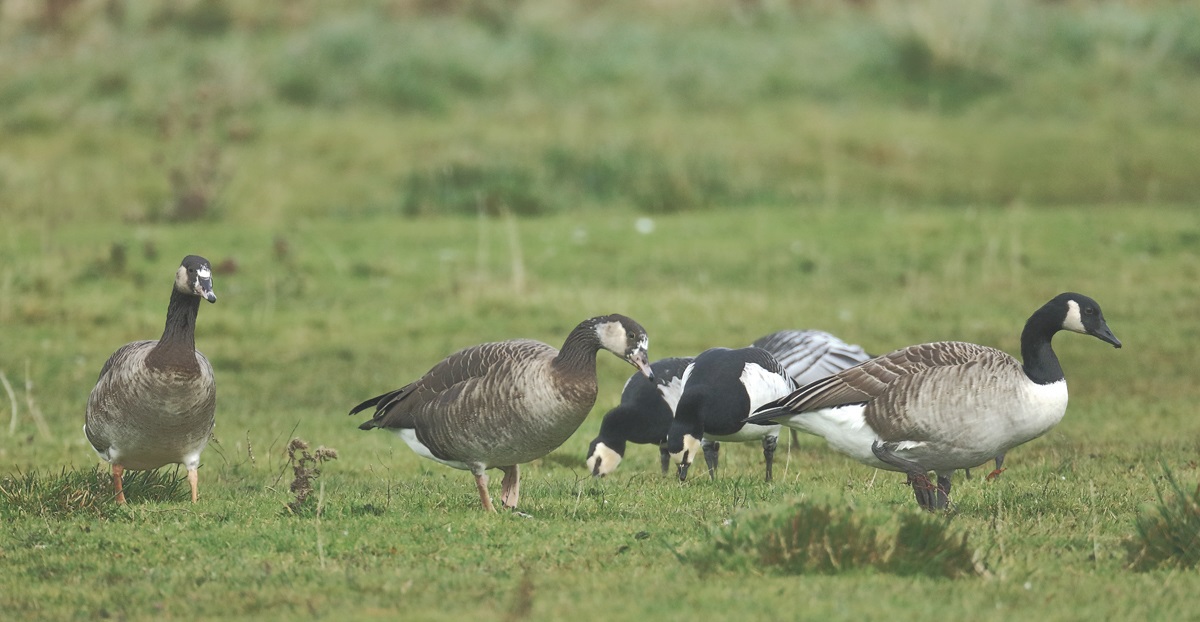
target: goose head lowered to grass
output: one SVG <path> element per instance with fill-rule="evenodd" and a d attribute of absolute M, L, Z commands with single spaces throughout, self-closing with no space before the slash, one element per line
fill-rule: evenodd
<path fill-rule="evenodd" d="M 907 474 L 919 506 L 930 511 L 947 507 L 951 476 L 954 470 L 975 466 L 1046 433 L 1063 418 L 1067 405 L 1067 388 L 1063 372 L 1050 340 L 1060 329 L 1092 336 L 1120 348 L 1121 343 L 1108 327 L 1097 301 L 1078 293 L 1062 293 L 1046 303 L 1028 318 L 1021 336 L 1022 363 L 999 349 L 963 342 L 940 342 L 909 346 L 806 385 L 787 396 L 762 406 L 747 422 L 781 424 L 824 437 L 833 448 L 865 464 Z M 929 470 L 938 474 L 936 487 L 928 479 Z"/>
<path fill-rule="evenodd" d="M 456 352 L 437 364 L 421 378 L 397 390 L 366 400 L 352 409 L 350 415 L 374 406 L 374 416 L 359 427 L 364 430 L 383 428 L 395 431 L 418 455 L 458 469 L 469 470 L 475 478 L 480 500 L 486 510 L 495 511 L 488 491 L 486 469 L 499 468 L 503 473 L 501 501 L 506 508 L 516 508 L 519 496 L 519 464 L 541 458 L 563 444 L 585 420 L 597 397 L 596 354 L 602 348 L 629 362 L 649 378 L 654 379 L 648 360 L 648 337 L 641 325 L 626 316 L 614 314 L 596 317 L 581 322 L 568 335 L 561 350 L 534 340 L 520 339 L 477 345 Z"/>

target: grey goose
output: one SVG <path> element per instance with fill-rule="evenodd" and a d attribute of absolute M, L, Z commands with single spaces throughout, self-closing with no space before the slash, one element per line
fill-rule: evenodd
<path fill-rule="evenodd" d="M 771 481 L 773 458 L 778 439 L 779 425 L 770 422 L 752 423 L 745 421 L 758 407 L 789 394 L 796 386 L 782 366 L 767 351 L 754 347 L 736 349 L 712 348 L 701 353 L 684 372 L 683 389 L 667 439 L 667 448 L 673 462 L 677 464 L 679 480 L 685 480 L 691 463 L 699 453 L 703 453 L 710 477 L 715 479 L 721 441 L 739 442 L 760 441 L 763 448 L 767 481 Z"/>
<path fill-rule="evenodd" d="M 112 464 L 112 475 L 117 503 L 125 503 L 122 478 L 124 469 L 151 471 L 167 464 L 180 463 L 186 467 L 193 503 L 198 499 L 198 468 L 201 453 L 209 441 L 214 426 L 216 398 L 214 374 L 210 363 L 195 347 L 195 325 L 201 298 L 215 304 L 210 263 L 203 257 L 188 255 L 178 268 L 169 302 L 165 326 L 161 339 L 132 342 L 121 347 L 108 358 L 88 399 L 83 430 L 89 442 L 101 458 Z"/>
<path fill-rule="evenodd" d="M 1091 335 L 1118 348 L 1122 345 L 1109 328 L 1096 301 L 1084 295 L 1066 292 L 1055 297 L 1029 316 L 1020 338 L 1023 363 L 1001 350 L 965 342 L 937 342 L 906 347 L 802 387 L 786 397 L 763 406 L 748 422 L 779 423 L 824 437 L 833 448 L 865 464 L 879 468 L 906 473 L 919 506 L 930 511 L 947 507 L 952 472 L 977 465 L 1046 433 L 1064 417 L 1068 396 L 1064 373 L 1050 343 L 1060 329 Z M 936 487 L 927 478 L 930 470 L 938 474 Z"/>
<path fill-rule="evenodd" d="M 620 404 L 605 414 L 596 438 L 590 443 L 586 460 L 587 468 L 594 477 L 603 477 L 614 472 L 624 457 L 628 443 L 643 444 L 658 444 L 660 449 L 660 463 L 663 474 L 668 473 L 669 455 L 666 449 L 666 440 L 678 401 L 682 391 L 682 375 L 693 358 L 663 358 L 651 364 L 654 380 L 648 380 L 639 373 L 632 374 L 623 388 Z"/>
<path fill-rule="evenodd" d="M 374 406 L 374 416 L 359 426 L 363 430 L 378 428 L 393 430 L 416 454 L 454 468 L 470 471 L 474 476 L 481 503 L 486 510 L 495 511 L 487 487 L 486 469 L 497 468 L 503 472 L 501 503 L 508 508 L 516 508 L 519 496 L 519 465 L 545 456 L 566 441 L 584 421 L 597 398 L 596 353 L 603 348 L 631 363 L 647 377 L 654 378 L 648 362 L 648 337 L 641 325 L 626 316 L 614 314 L 584 320 L 571 331 L 560 350 L 535 340 L 521 339 L 477 345 L 453 353 L 411 384 L 365 401 L 351 409 L 351 415 Z"/>

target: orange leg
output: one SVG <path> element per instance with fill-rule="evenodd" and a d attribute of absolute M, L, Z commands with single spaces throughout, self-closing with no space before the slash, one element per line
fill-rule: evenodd
<path fill-rule="evenodd" d="M 486 511 L 492 512 L 496 511 L 492 503 L 487 489 L 488 477 L 485 471 L 481 469 L 474 474 L 476 483 L 480 498 L 483 506 Z"/>
<path fill-rule="evenodd" d="M 191 498 L 193 503 L 196 503 L 198 498 L 198 476 L 196 468 L 188 469 L 187 476 L 191 491 Z"/>
<path fill-rule="evenodd" d="M 515 509 L 517 505 L 519 497 L 519 465 L 515 465 L 508 467 L 500 467 L 504 474 L 502 482 L 502 493 L 501 500 L 503 506 L 509 509 Z"/>
<path fill-rule="evenodd" d="M 116 464 L 112 464 L 112 476 L 114 487 L 116 494 L 116 499 L 118 504 L 125 504 L 126 500 L 123 491 L 123 466 Z"/>

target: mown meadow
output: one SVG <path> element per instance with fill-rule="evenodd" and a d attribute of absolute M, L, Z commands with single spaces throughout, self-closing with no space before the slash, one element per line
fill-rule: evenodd
<path fill-rule="evenodd" d="M 0 619 L 499 619 L 632 618 L 857 619 L 916 614 L 962 619 L 1187 619 L 1196 617 L 1200 425 L 1195 416 L 1200 261 L 1199 162 L 1200 10 L 1179 3 L 894 2 L 396 2 L 255 4 L 210 0 L 77 2 L 0 4 Z M 718 480 L 661 478 L 656 448 L 633 445 L 615 476 L 595 481 L 582 465 L 587 445 L 633 369 L 605 352 L 598 356 L 600 396 L 589 420 L 561 449 L 522 469 L 521 515 L 482 513 L 470 476 L 419 458 L 389 433 L 360 431 L 346 412 L 361 400 L 409 382 L 456 348 L 521 335 L 557 345 L 580 319 L 621 311 L 649 329 L 651 358 L 692 355 L 710 346 L 740 346 L 778 328 L 822 328 L 876 353 L 923 341 L 960 338 L 1016 352 L 1024 318 L 1061 290 L 1096 297 L 1123 349 L 1069 333 L 1054 340 L 1073 395 L 1065 421 L 1044 437 L 1012 451 L 999 480 L 956 477 L 952 512 L 930 517 L 918 511 L 901 475 L 864 468 L 809 437 L 782 443 L 773 484 L 764 483 L 756 446 L 726 446 Z M 181 470 L 130 477 L 128 506 L 115 505 L 106 473 L 80 431 L 87 396 L 105 359 L 119 344 L 160 335 L 173 271 L 188 252 L 211 259 L 218 303 L 201 307 L 196 341 L 218 373 L 217 431 L 200 468 L 200 503 L 191 505 Z M 305 500 L 296 498 L 297 438 L 337 451 L 337 459 L 306 463 Z M 1174 537 L 1162 555 L 1143 544 Z"/>

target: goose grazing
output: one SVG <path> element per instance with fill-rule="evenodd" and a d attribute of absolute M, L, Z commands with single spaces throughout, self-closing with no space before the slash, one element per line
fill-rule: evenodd
<path fill-rule="evenodd" d="M 603 477 L 614 472 L 622 460 L 628 443 L 647 444 L 654 443 L 660 445 L 660 461 L 663 474 L 668 471 L 669 455 L 666 449 L 666 440 L 678 401 L 682 391 L 682 375 L 693 358 L 663 358 L 651 364 L 654 380 L 648 381 L 638 373 L 633 374 L 625 384 L 619 405 L 608 412 L 603 418 L 598 435 L 590 444 L 586 461 L 587 467 L 594 477 Z"/>
<path fill-rule="evenodd" d="M 771 482 L 773 457 L 778 440 L 779 426 L 771 423 L 761 424 L 747 423 L 746 418 L 760 406 L 790 393 L 796 387 L 782 366 L 767 351 L 754 347 L 737 349 L 713 348 L 701 353 L 684 372 L 683 389 L 668 436 L 667 447 L 672 461 L 678 465 L 679 480 L 683 481 L 695 456 L 702 451 L 711 477 L 715 479 L 721 441 L 761 441 L 766 465 L 766 480 Z"/>
<path fill-rule="evenodd" d="M 560 350 L 534 340 L 520 339 L 473 346 L 450 355 L 416 381 L 397 390 L 366 400 L 352 409 L 350 415 L 374 406 L 374 417 L 360 425 L 360 429 L 386 428 L 395 431 L 418 455 L 473 474 L 484 509 L 496 511 L 488 493 L 486 469 L 499 468 L 503 473 L 501 501 L 506 508 L 516 508 L 519 495 L 519 464 L 538 459 L 561 445 L 579 428 L 593 406 L 597 396 L 596 354 L 602 347 L 632 364 L 648 378 L 654 379 L 648 360 L 648 337 L 645 330 L 631 318 L 615 314 L 586 319 L 571 331 Z"/>
<path fill-rule="evenodd" d="M 164 330 L 161 339 L 131 342 L 116 350 L 104 364 L 87 404 L 84 433 L 99 457 L 110 463 L 117 502 L 125 503 L 122 478 L 124 469 L 151 471 L 167 464 L 182 463 L 186 468 L 193 503 L 198 499 L 198 469 L 200 455 L 210 438 L 214 425 L 216 397 L 214 375 L 210 363 L 195 347 L 195 324 L 201 298 L 215 304 L 210 263 L 202 257 L 191 255 L 184 258 L 176 273 Z"/>
<path fill-rule="evenodd" d="M 1023 364 L 1001 350 L 964 342 L 938 342 L 906 347 L 802 387 L 790 395 L 762 407 L 748 422 L 779 423 L 824 437 L 833 448 L 865 464 L 879 468 L 906 473 L 920 507 L 931 511 L 947 507 L 950 490 L 950 476 L 954 470 L 975 466 L 1046 433 L 1064 417 L 1068 395 L 1063 371 L 1050 342 L 1059 329 L 1091 335 L 1118 348 L 1122 345 L 1108 327 L 1098 304 L 1091 298 L 1075 293 L 1062 293 L 1031 314 L 1020 337 Z M 937 473 L 937 486 L 930 484 L 928 471 Z"/>

